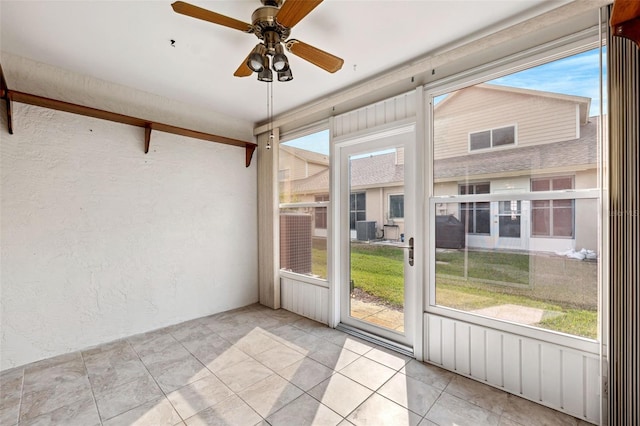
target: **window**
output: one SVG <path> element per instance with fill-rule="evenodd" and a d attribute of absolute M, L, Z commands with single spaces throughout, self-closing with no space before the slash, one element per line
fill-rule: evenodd
<path fill-rule="evenodd" d="M 509 200 L 511 201 L 503 201 L 499 202 L 499 237 L 520 238 L 521 232 L 521 201 Z"/>
<path fill-rule="evenodd" d="M 464 224 L 467 234 L 490 234 L 490 202 L 474 202 L 472 203 L 460 203 L 460 221 Z M 490 183 L 479 183 L 477 184 L 459 185 L 459 195 L 476 194 L 486 194 L 490 193 Z"/>
<path fill-rule="evenodd" d="M 404 219 L 404 197 L 403 193 L 398 195 L 389 195 L 389 219 Z"/>
<path fill-rule="evenodd" d="M 326 205 L 321 207 L 317 207 L 314 209 L 315 225 L 315 229 L 327 229 L 327 209 Z M 321 195 L 315 196 L 315 202 L 322 202 L 329 201 L 329 195 L 327 194 L 325 195 Z"/>
<path fill-rule="evenodd" d="M 515 126 L 508 126 L 479 132 L 469 133 L 469 150 L 472 151 L 508 145 L 515 145 Z"/>
<path fill-rule="evenodd" d="M 532 220 L 531 236 L 536 237 L 561 237 L 570 238 L 574 237 L 574 228 L 575 200 L 571 199 L 565 199 L 557 200 L 536 200 L 532 201 Z M 562 177 L 546 178 L 539 178 L 531 179 L 531 191 L 548 191 L 574 189 L 573 176 L 562 176 Z"/>
<path fill-rule="evenodd" d="M 366 192 L 359 192 L 357 193 L 352 193 L 350 196 L 350 229 L 355 230 L 357 221 L 366 221 Z"/>
<path fill-rule="evenodd" d="M 279 147 L 280 252 L 280 270 L 284 271 L 327 280 L 327 215 L 329 203 L 329 132 L 325 130 L 290 140 L 284 140 Z"/>
<path fill-rule="evenodd" d="M 599 108 L 600 79 L 600 50 L 594 49 L 480 84 L 465 86 L 462 80 L 455 91 L 446 92 L 450 85 L 431 91 L 432 119 L 432 163 L 426 166 L 431 172 L 430 225 L 436 234 L 431 241 L 430 261 L 434 271 L 430 278 L 427 311 L 441 316 L 455 316 L 468 322 L 540 336 L 542 330 L 559 332 L 548 338 L 569 346 L 582 344 L 568 336 L 598 340 L 599 272 L 601 242 L 599 217 L 602 211 L 600 192 L 602 161 L 597 155 L 603 143 L 599 138 L 604 114 Z M 506 116 L 515 125 L 504 126 Z M 581 84 L 574 81 L 580 74 Z"/>

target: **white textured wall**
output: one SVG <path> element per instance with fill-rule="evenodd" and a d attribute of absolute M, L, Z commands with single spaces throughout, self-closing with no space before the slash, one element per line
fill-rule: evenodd
<path fill-rule="evenodd" d="M 21 104 L 14 103 L 14 135 L 7 134 L 4 107 L 0 110 L 1 196 L 1 311 L 0 370 L 258 301 L 257 271 L 256 167 L 244 168 L 244 149 L 153 131 L 149 155 L 143 152 L 144 129 Z M 112 96 L 121 96 L 123 109 L 112 99 L 111 110 L 163 120 L 179 125 L 195 124 L 206 115 L 183 105 L 169 118 L 172 101 L 91 79 L 59 73 L 60 86 L 52 86 L 51 91 L 74 87 L 74 79 L 87 94 L 88 105 L 101 107 L 99 93 L 111 89 Z M 251 141 L 251 124 L 209 112 L 214 129 L 195 128 Z M 12 70 L 9 82 L 25 76 L 17 67 Z M 146 114 L 135 114 L 134 105 L 139 104 Z M 21 90 L 29 92 L 29 81 L 22 81 Z"/>

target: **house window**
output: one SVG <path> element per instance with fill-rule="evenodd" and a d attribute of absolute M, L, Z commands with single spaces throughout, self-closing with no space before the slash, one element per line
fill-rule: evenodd
<path fill-rule="evenodd" d="M 327 209 L 326 205 L 321 207 L 317 207 L 314 209 L 315 227 L 317 229 L 327 229 Z M 320 202 L 329 201 L 329 195 L 327 194 L 325 195 L 319 195 L 315 196 L 315 202 Z"/>
<path fill-rule="evenodd" d="M 532 225 L 531 232 L 533 237 L 561 237 L 570 238 L 574 237 L 575 200 L 571 199 L 565 199 L 559 200 L 536 200 L 532 201 L 532 220 L 531 218 Z M 531 179 L 531 191 L 547 191 L 566 190 L 574 188 L 573 178 L 570 176 L 563 176 L 561 177 Z"/>
<path fill-rule="evenodd" d="M 404 219 L 404 194 L 399 194 L 397 195 L 389 195 L 389 219 Z"/>
<path fill-rule="evenodd" d="M 357 221 L 366 221 L 366 192 L 358 192 L 356 193 L 351 193 L 350 198 L 350 229 L 355 230 Z"/>
<path fill-rule="evenodd" d="M 499 237 L 520 238 L 521 234 L 521 201 L 501 201 L 499 204 Z"/>
<path fill-rule="evenodd" d="M 490 234 L 490 202 L 474 202 L 472 203 L 460 203 L 460 221 L 465 225 L 465 229 L 468 234 Z M 490 183 L 478 183 L 476 184 L 459 185 L 459 195 L 478 194 L 486 194 L 490 193 Z"/>
<path fill-rule="evenodd" d="M 499 128 L 489 130 L 471 133 L 469 135 L 469 150 L 472 151 L 497 147 L 515 144 L 515 126 L 509 126 L 505 127 Z"/>

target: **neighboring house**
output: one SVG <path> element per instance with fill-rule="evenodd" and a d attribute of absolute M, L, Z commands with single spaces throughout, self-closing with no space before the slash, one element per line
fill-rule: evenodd
<path fill-rule="evenodd" d="M 556 190 L 577 190 L 597 187 L 597 117 L 589 117 L 590 98 L 486 84 L 481 84 L 453 92 L 434 107 L 434 195 L 501 194 Z M 590 199 L 539 200 L 535 201 L 521 200 L 515 196 L 513 201 L 436 204 L 436 215 L 451 215 L 466 225 L 466 246 L 474 248 L 502 248 L 548 252 L 597 247 L 597 201 Z M 356 237 L 356 221 L 375 222 L 377 238 L 398 239 L 404 232 L 404 151 L 399 151 L 353 159 L 351 163 L 351 201 L 350 209 L 352 236 Z M 299 203 L 328 200 L 329 180 L 328 158 L 316 153 L 284 146 L 281 151 L 281 189 L 286 188 Z M 326 208 L 317 208 L 314 215 L 314 236 L 326 236 Z M 297 176 L 284 182 L 287 172 L 286 165 L 294 162 Z"/>

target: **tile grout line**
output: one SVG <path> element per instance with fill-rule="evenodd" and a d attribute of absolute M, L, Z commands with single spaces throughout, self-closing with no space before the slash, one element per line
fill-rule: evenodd
<path fill-rule="evenodd" d="M 143 367 L 145 369 L 165 398 L 181 420 L 184 424 L 185 420 L 182 416 L 174 406 L 171 401 L 154 376 L 149 370 L 147 366 L 141 358 L 139 353 L 135 349 L 129 340 L 125 339 L 127 344 L 134 353 L 135 353 Z M 111 419 L 121 415 L 139 407 L 151 401 L 146 401 L 135 407 L 133 407 L 127 410 L 112 417 Z M 174 340 L 175 340 L 179 343 L 172 334 L 168 332 Z"/>
<path fill-rule="evenodd" d="M 79 351 L 87 377 L 87 381 L 89 382 L 92 397 L 96 411 L 98 414 L 101 426 L 103 424 L 103 420 L 99 408 L 98 408 L 94 390 L 93 388 L 93 384 L 89 377 L 89 373 L 86 364 L 83 352 Z"/>
<path fill-rule="evenodd" d="M 26 368 L 22 368 L 21 388 L 20 389 L 20 400 L 18 406 L 18 411 L 16 421 L 17 421 L 16 426 L 20 424 L 21 418 L 21 409 L 23 400 L 24 392 L 24 388 L 25 376 Z"/>

